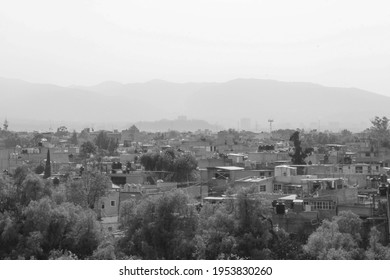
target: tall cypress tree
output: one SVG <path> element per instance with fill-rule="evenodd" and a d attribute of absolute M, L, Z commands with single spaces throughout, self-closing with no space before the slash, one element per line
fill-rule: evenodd
<path fill-rule="evenodd" d="M 291 136 L 289 140 L 293 142 L 294 146 L 294 152 L 290 154 L 291 160 L 293 164 L 301 165 L 305 165 L 307 163 L 304 161 L 306 157 L 312 153 L 314 149 L 312 148 L 306 148 L 304 151 L 303 148 L 301 146 L 301 142 L 299 139 L 299 131 L 295 131 Z"/>
<path fill-rule="evenodd" d="M 43 178 L 45 179 L 50 177 L 51 176 L 51 172 L 50 155 L 50 150 L 48 149 L 47 153 L 47 157 L 46 161 L 44 174 Z"/>

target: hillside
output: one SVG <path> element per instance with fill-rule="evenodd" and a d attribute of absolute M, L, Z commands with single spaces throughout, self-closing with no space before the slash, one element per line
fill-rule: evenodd
<path fill-rule="evenodd" d="M 105 82 L 95 86 L 88 87 L 84 86 L 62 87 L 54 85 L 29 83 L 23 81 L 0 78 L 0 118 L 7 117 L 15 129 L 32 129 L 26 126 L 30 121 L 35 130 L 41 125 L 43 130 L 48 128 L 49 122 L 54 126 L 61 123 L 78 129 L 92 124 L 98 127 L 123 129 L 133 123 L 157 121 L 164 119 L 174 120 L 180 115 L 185 115 L 188 119 L 204 120 L 202 129 L 217 125 L 237 128 L 240 118 L 248 118 L 252 120 L 252 127 L 257 121 L 259 129 L 268 129 L 268 119 L 274 119 L 274 128 L 286 128 L 307 127 L 337 130 L 347 128 L 355 131 L 365 129 L 370 125 L 369 120 L 376 116 L 386 116 L 390 107 L 390 98 L 385 96 L 354 88 L 341 88 L 329 87 L 308 83 L 297 83 L 252 79 L 238 79 L 223 83 L 173 83 L 157 80 L 144 83 L 122 84 L 114 82 Z M 166 124 L 177 129 L 188 130 L 187 124 Z M 19 123 L 25 127 L 16 128 Z"/>

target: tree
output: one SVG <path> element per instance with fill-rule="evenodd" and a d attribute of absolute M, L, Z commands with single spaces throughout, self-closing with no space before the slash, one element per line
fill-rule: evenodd
<path fill-rule="evenodd" d="M 43 134 L 39 133 L 35 133 L 32 140 L 31 141 L 31 145 L 34 146 L 38 146 L 38 145 L 44 137 Z"/>
<path fill-rule="evenodd" d="M 100 149 L 107 150 L 108 150 L 110 139 L 105 131 L 101 131 L 98 135 L 95 141 L 96 146 Z"/>
<path fill-rule="evenodd" d="M 293 142 L 294 148 L 293 153 L 290 154 L 291 159 L 293 164 L 301 165 L 306 163 L 304 160 L 309 154 L 313 152 L 313 148 L 306 148 L 304 151 L 301 146 L 301 142 L 299 138 L 299 131 L 295 131 L 291 136 L 289 140 Z"/>
<path fill-rule="evenodd" d="M 16 188 L 12 186 L 12 181 L 11 183 L 9 179 L 0 177 L 0 213 L 11 212 L 16 210 L 18 201 Z"/>
<path fill-rule="evenodd" d="M 359 217 L 359 216 L 350 211 L 343 211 L 338 214 L 338 216 L 333 217 L 333 220 L 338 224 L 339 230 L 341 233 L 345 233 L 350 234 L 354 237 L 355 240 L 359 242 L 361 241 L 361 237 L 360 232 L 362 224 L 362 220 Z"/>
<path fill-rule="evenodd" d="M 0 259 L 80 259 L 91 258 L 95 251 L 97 256 L 109 256 L 110 247 L 106 246 L 102 234 L 102 229 L 97 221 L 96 214 L 90 209 L 84 209 L 69 202 L 64 202 L 64 197 L 60 198 L 58 192 L 52 193 L 49 185 L 38 176 L 27 169 L 20 167 L 16 170 L 13 181 L 8 177 L 0 178 Z"/>
<path fill-rule="evenodd" d="M 136 200 L 130 199 L 131 200 L 126 200 L 121 203 L 120 209 L 120 213 L 119 218 L 120 226 L 123 228 L 129 225 L 134 218 L 136 214 L 137 203 Z"/>
<path fill-rule="evenodd" d="M 390 143 L 389 139 L 390 135 L 389 122 L 390 120 L 386 117 L 385 116 L 381 118 L 377 116 L 371 121 L 372 126 L 370 128 L 370 136 L 372 144 L 377 148 L 384 147 L 390 147 Z"/>
<path fill-rule="evenodd" d="M 74 130 L 70 139 L 70 143 L 74 145 L 78 145 L 78 140 L 76 131 Z"/>
<path fill-rule="evenodd" d="M 45 167 L 40 164 L 40 165 L 37 166 L 34 171 L 36 174 L 41 174 L 45 171 Z"/>
<path fill-rule="evenodd" d="M 205 204 L 200 211 L 200 218 L 198 234 L 195 241 L 196 245 L 195 253 L 197 258 L 202 259 L 227 259 L 238 258 L 261 259 L 268 259 L 272 257 L 271 251 L 273 238 L 272 229 L 272 222 L 269 217 L 270 213 L 263 200 L 258 197 L 254 194 L 254 189 L 246 189 L 240 191 L 235 197 L 220 204 Z"/>
<path fill-rule="evenodd" d="M 97 148 L 96 148 L 95 144 L 89 141 L 87 141 L 82 144 L 80 148 L 80 156 L 83 158 L 88 158 L 92 155 L 97 153 L 96 152 Z"/>
<path fill-rule="evenodd" d="M 116 259 L 115 248 L 115 241 L 111 240 L 104 240 L 93 253 L 92 258 L 98 260 L 114 260 Z"/>
<path fill-rule="evenodd" d="M 3 124 L 3 127 L 4 131 L 7 131 L 9 126 L 9 123 L 7 119 L 6 118 Z"/>
<path fill-rule="evenodd" d="M 78 258 L 82 259 L 92 255 L 93 251 L 97 249 L 100 238 L 100 229 L 94 212 L 90 210 L 85 210 L 70 203 L 56 204 L 47 197 L 38 201 L 34 201 L 27 206 L 23 211 L 23 225 L 21 233 L 23 235 L 23 239 L 27 239 L 27 243 L 33 245 L 23 251 L 27 258 L 34 257 L 40 259 L 44 259 L 53 258 L 53 250 L 68 251 L 76 254 Z"/>
<path fill-rule="evenodd" d="M 341 212 L 339 216 L 333 217 L 332 221 L 324 220 L 321 225 L 316 231 L 309 236 L 307 243 L 304 247 L 304 251 L 310 256 L 317 259 L 359 259 L 363 258 L 362 250 L 359 249 L 360 235 L 358 232 L 360 231 L 361 222 L 357 215 L 353 214 L 352 212 L 346 213 Z"/>
<path fill-rule="evenodd" d="M 45 179 L 50 177 L 51 175 L 51 166 L 50 155 L 50 151 L 48 148 L 47 155 L 45 166 L 44 174 L 43 178 Z"/>
<path fill-rule="evenodd" d="M 91 139 L 89 132 L 90 134 L 90 128 L 86 128 L 84 129 L 80 132 L 79 137 L 81 139 L 83 139 L 87 141 L 90 141 L 90 137 Z"/>
<path fill-rule="evenodd" d="M 122 252 L 129 256 L 136 255 L 146 259 L 191 259 L 195 249 L 195 245 L 193 241 L 197 228 L 198 216 L 194 207 L 190 205 L 188 197 L 182 192 L 178 190 L 170 193 L 166 193 L 159 197 L 144 199 L 132 209 L 134 205 L 126 207 L 127 216 L 123 221 L 123 225 L 126 231 L 125 237 L 120 240 L 118 246 Z"/>
<path fill-rule="evenodd" d="M 268 216 L 270 214 L 268 208 L 264 207 L 264 200 L 253 195 L 254 189 L 244 189 L 239 192 L 235 201 L 234 207 L 237 223 L 236 234 L 241 237 L 238 239 L 237 254 L 240 256 L 250 257 L 252 259 L 261 259 L 268 258 L 270 251 L 267 249 L 272 236 L 270 232 L 272 228 L 272 223 Z"/>
<path fill-rule="evenodd" d="M 142 155 L 140 159 L 141 163 L 147 171 L 165 171 L 171 173 L 170 177 L 165 178 L 171 180 L 178 182 L 188 181 L 193 179 L 193 174 L 197 167 L 197 162 L 195 158 L 190 154 L 186 153 L 176 153 L 173 149 L 169 149 L 161 153 L 147 153 Z"/>
<path fill-rule="evenodd" d="M 280 229 L 274 233 L 270 242 L 269 248 L 272 253 L 271 258 L 278 260 L 290 260 L 303 259 L 307 259 L 307 256 L 304 254 L 301 242 L 295 238 L 294 238 L 282 229 Z"/>
<path fill-rule="evenodd" d="M 192 175 L 193 171 L 197 168 L 197 162 L 195 158 L 192 155 L 188 154 L 184 154 L 174 159 L 173 167 L 174 175 L 173 177 L 175 181 L 180 182 L 191 180 L 192 180 L 193 176 Z"/>
<path fill-rule="evenodd" d="M 110 139 L 109 138 L 109 143 L 107 148 L 108 152 L 112 155 L 115 153 L 117 148 L 118 148 L 119 144 L 118 140 Z"/>
<path fill-rule="evenodd" d="M 5 139 L 4 143 L 6 148 L 15 148 L 16 146 L 21 144 L 21 141 L 19 137 L 16 133 L 13 133 L 7 132 L 7 137 Z"/>
<path fill-rule="evenodd" d="M 372 260 L 389 260 L 390 258 L 390 248 L 388 247 L 383 246 L 380 242 L 380 232 L 375 228 L 377 227 L 372 227 L 374 228 L 371 228 L 369 236 L 370 236 L 369 241 L 369 247 L 365 253 L 367 259 Z"/>
<path fill-rule="evenodd" d="M 93 209 L 100 198 L 106 195 L 110 189 L 112 185 L 110 178 L 104 174 L 96 172 L 83 172 L 81 179 L 78 181 L 69 182 L 66 186 L 66 192 L 68 201 L 72 202 L 76 204 Z"/>
<path fill-rule="evenodd" d="M 150 171 L 154 171 L 156 166 L 156 154 L 152 153 L 144 153 L 140 158 L 140 163 L 144 166 L 145 170 Z"/>
<path fill-rule="evenodd" d="M 22 205 L 26 206 L 32 201 L 36 201 L 46 196 L 50 196 L 51 195 L 51 191 L 48 185 L 45 185 L 41 178 L 37 175 L 35 174 L 29 173 L 23 181 L 23 182 L 20 189 L 19 190 L 19 201 Z"/>

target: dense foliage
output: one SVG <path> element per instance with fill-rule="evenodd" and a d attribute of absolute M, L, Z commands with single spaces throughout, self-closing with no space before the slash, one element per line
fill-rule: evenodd
<path fill-rule="evenodd" d="M 197 167 L 197 162 L 194 156 L 190 155 L 192 154 L 178 152 L 172 149 L 169 149 L 165 151 L 160 153 L 159 152 L 149 153 L 143 154 L 140 159 L 141 163 L 147 171 L 164 171 L 170 173 L 165 179 L 172 181 L 179 182 L 189 181 L 193 180 L 195 175 L 194 172 Z"/>
<path fill-rule="evenodd" d="M 18 167 L 12 178 L 4 175 L 0 179 L 0 259 L 78 259 L 93 258 L 101 253 L 101 244 L 108 241 L 104 238 L 104 233 L 97 219 L 95 212 L 91 210 L 88 203 L 81 205 L 75 204 L 66 198 L 59 189 L 55 188 L 49 180 L 45 180 L 29 170 L 25 167 Z"/>
<path fill-rule="evenodd" d="M 139 200 L 130 199 L 121 203 L 119 224 L 124 235 L 115 238 L 101 227 L 93 207 L 98 198 L 105 195 L 110 183 L 102 174 L 85 172 L 80 180 L 68 182 L 63 190 L 24 167 L 17 169 L 13 176 L 1 176 L 0 181 L 0 259 L 211 259 L 390 259 L 390 249 L 380 243 L 382 239 L 379 231 L 373 227 L 366 240 L 361 236 L 362 228 L 362 219 L 350 212 L 344 212 L 330 220 L 325 220 L 307 239 L 300 235 L 291 235 L 273 226 L 269 205 L 251 190 L 242 190 L 222 203 L 212 204 L 206 203 L 201 207 L 180 190 L 166 193 L 160 196 L 152 196 Z"/>
<path fill-rule="evenodd" d="M 299 135 L 299 131 L 295 131 L 290 137 L 289 141 L 293 142 L 293 146 L 294 146 L 292 153 L 290 154 L 292 163 L 295 164 L 299 165 L 306 164 L 305 159 L 305 158 L 313 152 L 313 148 L 307 148 L 303 149 L 301 145 L 301 141 Z"/>

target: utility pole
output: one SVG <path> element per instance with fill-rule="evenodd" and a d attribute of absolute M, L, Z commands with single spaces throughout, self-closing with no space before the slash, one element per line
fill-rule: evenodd
<path fill-rule="evenodd" d="M 390 192 L 389 187 L 390 187 L 387 183 L 387 214 L 388 230 L 388 239 L 390 236 L 390 207 L 389 202 L 390 202 L 389 198 L 390 196 Z"/>

